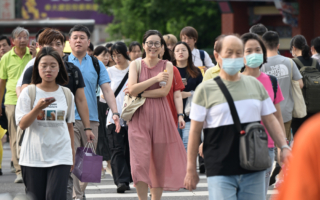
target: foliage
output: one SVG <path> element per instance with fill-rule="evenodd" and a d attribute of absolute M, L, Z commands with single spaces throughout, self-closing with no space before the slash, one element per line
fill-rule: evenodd
<path fill-rule="evenodd" d="M 123 0 L 95 0 L 95 2 L 99 4 L 99 12 L 105 13 L 114 16 L 113 23 L 109 24 L 106 30 L 110 36 L 109 41 L 127 38 L 141 42 L 143 35 L 147 30 L 154 29 L 158 30 L 163 34 L 172 33 L 179 39 L 179 35 L 182 28 L 186 26 L 193 26 L 198 31 L 199 35 L 197 46 L 201 48 L 208 47 L 212 48 L 214 40 L 220 33 L 220 21 L 221 23 L 220 13 L 216 2 L 203 0 Z"/>

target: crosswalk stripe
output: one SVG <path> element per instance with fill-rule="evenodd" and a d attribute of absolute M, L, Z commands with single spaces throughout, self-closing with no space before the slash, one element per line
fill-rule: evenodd
<path fill-rule="evenodd" d="M 102 178 L 101 181 L 113 181 L 113 178 Z M 201 175 L 200 174 L 199 179 L 205 179 L 206 181 L 207 177 L 205 175 Z"/>
<path fill-rule="evenodd" d="M 97 185 L 93 186 L 88 186 L 85 188 L 91 190 L 96 189 L 115 189 L 117 188 L 116 185 Z M 204 187 L 206 187 L 207 189 L 208 185 L 207 183 L 198 183 L 197 188 Z M 130 184 L 130 186 L 132 189 L 136 189 L 133 186 L 133 184 Z"/>

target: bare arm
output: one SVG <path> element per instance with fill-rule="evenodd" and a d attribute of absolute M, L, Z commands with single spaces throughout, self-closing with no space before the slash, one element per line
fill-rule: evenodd
<path fill-rule="evenodd" d="M 18 86 L 16 88 L 16 92 L 18 99 L 22 90 L 22 87 Z"/>
<path fill-rule="evenodd" d="M 83 124 L 85 128 L 90 128 L 90 124 L 89 111 L 85 94 L 84 92 L 84 88 L 79 88 L 76 90 L 75 99 L 75 103 L 81 119 Z M 91 130 L 86 130 L 86 134 L 87 138 L 88 141 L 93 140 L 95 137 Z"/>
<path fill-rule="evenodd" d="M 73 170 L 75 161 L 75 156 L 74 141 L 74 132 L 73 123 L 67 123 L 69 133 L 71 142 L 71 146 L 73 158 L 73 166 L 72 164 L 70 172 Z"/>
<path fill-rule="evenodd" d="M 183 113 L 183 104 L 181 92 L 182 91 L 178 90 L 174 92 L 174 101 L 176 109 L 178 114 L 181 113 Z"/>
<path fill-rule="evenodd" d="M 1 106 L 2 105 L 2 103 L 4 102 L 2 102 L 6 86 L 6 81 L 8 80 L 4 79 L 0 79 L 0 99 L 1 105 L 0 103 Z M 2 116 L 2 106 L 1 107 L 0 105 L 0 116 Z"/>
<path fill-rule="evenodd" d="M 192 95 L 191 92 L 183 92 L 182 90 L 181 95 L 182 93 L 182 99 L 184 99 L 190 97 Z"/>
<path fill-rule="evenodd" d="M 300 88 L 302 89 L 304 86 L 302 79 L 298 80 Z"/>

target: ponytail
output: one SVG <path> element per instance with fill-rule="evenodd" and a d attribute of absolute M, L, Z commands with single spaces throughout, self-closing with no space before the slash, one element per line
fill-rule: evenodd
<path fill-rule="evenodd" d="M 302 57 L 307 60 L 311 58 L 311 51 L 310 47 L 306 44 L 305 44 L 302 49 Z"/>
<path fill-rule="evenodd" d="M 293 37 L 290 43 L 290 50 L 292 50 L 293 46 L 298 49 L 302 51 L 302 57 L 305 59 L 310 59 L 311 57 L 311 51 L 304 36 L 300 35 L 297 35 Z"/>

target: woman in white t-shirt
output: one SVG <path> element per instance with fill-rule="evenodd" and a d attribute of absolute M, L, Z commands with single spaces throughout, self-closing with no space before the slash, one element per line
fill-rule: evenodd
<path fill-rule="evenodd" d="M 69 113 L 67 99 L 61 85 L 68 83 L 68 76 L 62 60 L 57 51 L 50 47 L 43 47 L 37 55 L 33 71 L 32 84 L 36 85 L 36 91 L 35 100 L 31 108 L 30 86 L 22 91 L 19 97 L 16 107 L 16 123 L 25 133 L 22 143 L 19 163 L 21 167 L 22 174 L 27 193 L 32 195 L 37 199 L 55 200 L 57 199 L 62 200 L 66 199 L 67 186 L 69 174 L 73 169 L 74 159 L 74 137 L 73 124 L 75 120 L 74 105 L 74 98 L 71 92 L 67 90 L 66 94 L 71 97 L 71 107 Z"/>
<path fill-rule="evenodd" d="M 122 119 L 120 119 L 121 128 L 119 133 L 115 132 L 116 127 L 112 118 L 113 114 L 111 110 L 109 110 L 107 118 L 107 135 L 110 149 L 111 153 L 111 163 L 112 171 L 114 182 L 117 187 L 117 193 L 124 193 L 125 191 L 130 189 L 129 183 L 132 182 L 130 166 L 129 146 L 128 139 L 128 129 L 126 125 Z M 107 70 L 111 81 L 110 87 L 115 93 L 122 81 L 125 77 L 129 70 L 129 64 L 130 60 L 126 45 L 122 42 L 116 42 L 111 48 L 111 55 L 116 65 L 108 68 Z M 127 75 L 126 80 L 118 94 L 115 94 L 119 115 L 121 115 L 124 98 L 125 94 L 124 90 L 126 87 L 128 79 Z"/>

